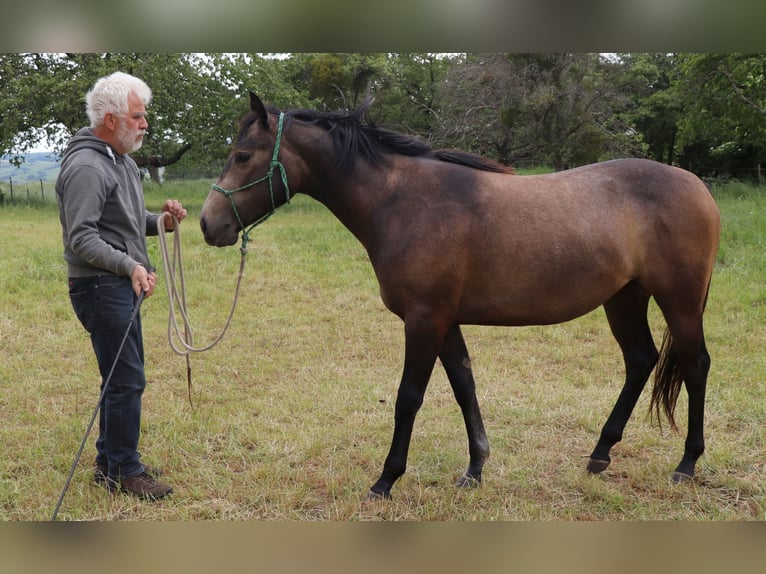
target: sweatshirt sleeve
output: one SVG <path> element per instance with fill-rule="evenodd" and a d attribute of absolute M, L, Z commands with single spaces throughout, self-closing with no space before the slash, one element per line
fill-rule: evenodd
<path fill-rule="evenodd" d="M 159 234 L 158 225 L 158 215 L 147 210 L 145 210 L 146 230 L 146 236 L 156 236 Z"/>
<path fill-rule="evenodd" d="M 65 239 L 72 253 L 92 266 L 123 276 L 130 276 L 138 262 L 127 254 L 117 249 L 102 239 L 99 233 L 98 224 L 105 205 L 107 191 L 103 176 L 99 171 L 88 166 L 81 166 L 73 169 L 66 184 L 67 193 L 64 193 L 61 199 L 63 212 L 67 222 L 68 235 Z"/>

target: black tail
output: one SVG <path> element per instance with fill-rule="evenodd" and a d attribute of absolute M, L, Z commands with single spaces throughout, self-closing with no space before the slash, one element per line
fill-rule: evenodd
<path fill-rule="evenodd" d="M 659 360 L 655 372 L 655 380 L 649 409 L 651 413 L 655 413 L 659 424 L 662 410 L 664 412 L 673 430 L 677 430 L 674 413 L 678 398 L 683 382 L 683 378 L 675 350 L 673 346 L 673 339 L 668 328 L 666 329 L 662 341 Z"/>

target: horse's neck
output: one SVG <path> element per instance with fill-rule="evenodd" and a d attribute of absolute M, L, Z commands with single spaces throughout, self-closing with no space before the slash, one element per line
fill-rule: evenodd
<path fill-rule="evenodd" d="M 324 188 L 311 195 L 318 201 L 327 207 L 333 214 L 363 245 L 367 246 L 369 241 L 369 233 L 373 225 L 375 209 L 374 203 L 369 201 L 370 197 L 366 197 L 368 189 L 363 185 L 353 185 L 353 182 L 347 181 L 339 185 Z"/>
<path fill-rule="evenodd" d="M 363 159 L 357 158 L 355 167 L 343 172 L 335 164 L 331 153 L 327 153 L 332 146 L 329 136 L 319 138 L 314 131 L 309 137 L 301 133 L 293 142 L 293 148 L 302 159 L 304 171 L 301 178 L 301 191 L 326 206 L 345 227 L 369 250 L 371 245 L 386 227 L 386 205 L 392 201 L 394 195 L 410 187 L 402 180 L 413 177 L 412 168 L 417 160 L 403 156 L 389 157 L 381 165 L 373 166 L 365 163 Z"/>
<path fill-rule="evenodd" d="M 382 208 L 392 191 L 381 168 L 367 172 L 359 166 L 355 169 L 353 174 L 331 174 L 321 180 L 305 192 L 330 210 L 335 216 L 365 247 L 369 248 L 372 233 L 383 223 L 384 213 Z"/>

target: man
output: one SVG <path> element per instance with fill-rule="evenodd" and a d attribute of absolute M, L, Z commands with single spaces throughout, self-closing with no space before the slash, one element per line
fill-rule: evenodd
<path fill-rule="evenodd" d="M 70 299 L 77 317 L 89 333 L 102 378 L 102 389 L 129 325 L 129 333 L 108 385 L 100 410 L 94 477 L 97 483 L 105 484 L 109 491 L 121 490 L 144 499 L 160 499 L 173 491 L 171 486 L 156 479 L 156 473 L 142 464 L 138 450 L 142 395 L 145 387 L 144 356 L 140 314 L 130 323 L 139 295 L 151 296 L 158 281 L 148 259 L 146 236 L 158 234 L 157 215 L 146 211 L 139 171 L 135 162 L 128 154 L 140 148 L 147 128 L 146 107 L 151 101 L 151 89 L 141 80 L 128 74 L 118 72 L 98 80 L 86 97 L 86 109 L 91 125 L 78 131 L 69 142 L 63 157 L 56 188 L 64 247 L 64 257 L 68 265 Z M 167 200 L 161 208 L 182 220 L 187 213 L 179 201 Z"/>

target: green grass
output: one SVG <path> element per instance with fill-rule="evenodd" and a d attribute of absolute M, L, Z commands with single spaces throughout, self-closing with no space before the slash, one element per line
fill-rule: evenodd
<path fill-rule="evenodd" d="M 647 416 L 648 397 L 643 396 L 607 471 L 597 478 L 584 473 L 585 462 L 622 385 L 622 362 L 601 310 L 564 325 L 512 329 L 467 326 L 464 331 L 471 354 L 492 452 L 480 489 L 458 490 L 451 485 L 467 464 L 467 443 L 462 420 L 442 370 L 436 369 L 415 426 L 407 474 L 395 485 L 393 501 L 365 502 L 366 491 L 378 476 L 391 439 L 394 403 L 403 359 L 402 323 L 382 306 L 373 272 L 362 247 L 322 206 L 301 195 L 253 233 L 240 302 L 228 335 L 216 349 L 193 358 L 193 411 L 186 396 L 185 362 L 170 351 L 166 340 L 167 302 L 163 286 L 143 307 L 148 385 L 145 396 L 141 450 L 147 463 L 163 468 L 176 493 L 160 503 L 145 503 L 123 495 L 110 496 L 90 483 L 93 441 L 89 441 L 58 518 L 78 520 L 569 520 L 763 520 L 766 516 L 765 388 L 766 374 L 766 275 L 763 231 L 766 227 L 765 191 L 736 183 L 713 189 L 723 214 L 723 240 L 706 316 L 706 332 L 713 363 L 708 389 L 707 428 L 708 449 L 691 484 L 675 485 L 668 479 L 683 450 L 683 436 L 652 425 Z M 69 305 L 55 203 L 48 202 L 0 207 L 0 354 L 0 408 L 4 423 L 0 428 L 0 520 L 48 520 L 53 510 L 97 399 L 98 375 L 89 342 Z M 239 250 L 206 247 L 198 230 L 198 214 L 211 182 L 147 185 L 147 205 L 156 210 L 167 196 L 182 199 L 191 213 L 182 230 L 195 343 L 203 344 L 216 336 L 229 311 L 239 260 Z M 650 316 L 657 340 L 664 325 L 654 306 Z M 157 239 L 151 239 L 150 250 L 159 267 Z M 685 419 L 685 397 L 681 397 L 678 420 Z"/>

